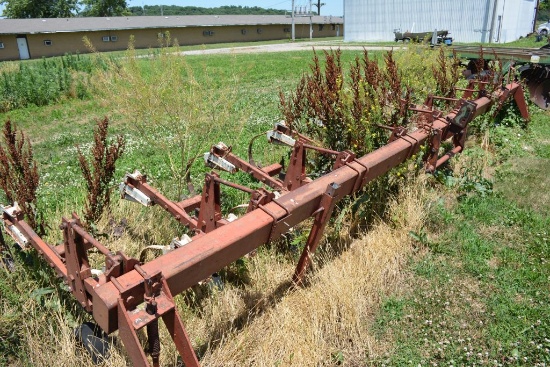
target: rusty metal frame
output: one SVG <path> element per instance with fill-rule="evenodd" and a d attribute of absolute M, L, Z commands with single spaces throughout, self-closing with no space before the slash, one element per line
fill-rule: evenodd
<path fill-rule="evenodd" d="M 180 202 L 171 201 L 146 182 L 146 177 L 138 173 L 126 176 L 121 188 L 123 196 L 146 205 L 158 204 L 173 215 L 175 219 L 196 232 L 190 242 L 144 264 L 119 252 L 113 254 L 83 229 L 76 214 L 69 220 L 63 219 L 61 227 L 64 234 L 64 245 L 55 247 L 46 243 L 28 226 L 16 204 L 12 207 L 1 207 L 4 229 L 21 245 L 31 244 L 70 286 L 70 290 L 84 308 L 92 313 L 95 320 L 105 332 L 110 333 L 120 329 L 120 335 L 134 366 L 150 366 L 146 355 L 136 335 L 138 328 L 147 327 L 153 364 L 158 366 L 158 318 L 163 319 L 186 366 L 198 366 L 198 361 L 175 307 L 172 295 L 179 294 L 220 269 L 259 247 L 279 237 L 290 229 L 308 218 L 314 217 L 314 224 L 293 277 L 296 284 L 301 284 L 312 255 L 317 247 L 336 203 L 344 197 L 355 193 L 368 183 L 402 163 L 418 152 L 425 143 L 432 144 L 427 163 L 428 170 L 437 168 L 452 156 L 463 149 L 467 123 L 475 117 L 487 112 L 494 103 L 513 96 L 524 118 L 529 118 L 520 84 L 512 83 L 490 95 L 486 94 L 484 84 L 479 85 L 476 99 L 468 100 L 475 92 L 472 85 L 456 108 L 445 116 L 430 108 L 431 122 L 411 132 L 400 130 L 392 135 L 388 144 L 357 159 L 352 152 L 327 152 L 338 156 L 333 171 L 313 181 L 308 180 L 304 169 L 305 147 L 312 143 L 304 137 L 294 134 L 293 159 L 279 197 L 266 190 L 247 190 L 251 195 L 247 213 L 234 221 L 225 221 L 221 218 L 219 184 L 228 184 L 214 174 L 207 175 L 202 194 Z M 93 247 L 105 256 L 106 271 L 102 274 L 94 276 L 87 259 L 87 251 Z M 221 157 L 229 158 L 243 169 L 261 180 L 267 173 L 279 170 L 275 165 L 272 171 L 251 169 L 251 164 L 236 159 L 230 151 L 214 152 Z M 451 138 L 455 147 L 443 157 L 438 156 L 439 144 Z M 461 117 L 465 103 L 469 104 L 466 118 Z M 198 218 L 188 214 L 195 209 L 199 210 Z"/>

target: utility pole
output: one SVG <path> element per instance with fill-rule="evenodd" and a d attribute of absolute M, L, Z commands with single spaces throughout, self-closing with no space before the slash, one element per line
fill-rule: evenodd
<path fill-rule="evenodd" d="M 317 15 L 321 15 L 320 12 L 321 7 L 327 4 L 321 2 L 321 0 L 317 0 L 317 4 L 314 5 L 316 6 L 318 11 L 317 10 Z"/>
<path fill-rule="evenodd" d="M 309 10 L 310 28 L 310 41 L 311 41 L 313 37 L 313 33 L 312 16 L 312 0 L 310 0 L 309 3 Z"/>
<path fill-rule="evenodd" d="M 295 0 L 292 0 L 292 19 L 291 23 L 292 35 L 292 40 L 294 43 L 295 39 Z"/>

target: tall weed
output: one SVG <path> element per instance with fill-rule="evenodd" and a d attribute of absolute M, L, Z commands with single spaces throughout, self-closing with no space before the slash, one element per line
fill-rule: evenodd
<path fill-rule="evenodd" d="M 109 124 L 109 120 L 106 118 L 97 122 L 97 127 L 94 133 L 94 143 L 91 152 L 91 156 L 88 160 L 77 145 L 77 149 L 80 168 L 84 177 L 87 191 L 84 213 L 84 217 L 87 227 L 93 227 L 100 218 L 105 209 L 109 207 L 111 192 L 112 191 L 110 186 L 114 176 L 116 163 L 124 151 L 125 145 L 125 141 L 122 135 L 117 136 L 116 142 L 109 144 L 107 137 L 107 132 Z"/>
<path fill-rule="evenodd" d="M 378 61 L 369 58 L 368 52 L 364 51 L 362 58 L 357 57 L 346 73 L 340 59 L 341 50 L 324 51 L 325 60 L 323 68 L 316 52 L 314 55 L 309 74 L 304 75 L 293 93 L 289 97 L 280 91 L 280 109 L 288 124 L 323 142 L 325 147 L 338 151 L 349 149 L 361 155 L 386 143 L 386 136 L 378 126 L 380 124 L 396 126 L 406 124 L 409 113 L 410 91 L 402 81 L 402 76 L 398 69 L 393 53 L 389 51 L 384 58 L 384 67 L 379 66 Z M 322 165 L 326 162 L 322 159 L 317 163 Z"/>
<path fill-rule="evenodd" d="M 36 218 L 39 216 L 36 209 L 37 198 L 36 193 L 39 183 L 39 177 L 37 164 L 34 158 L 31 144 L 29 140 L 22 131 L 18 131 L 16 126 L 9 119 L 4 123 L 3 134 L 3 144 L 0 144 L 0 188 L 4 193 L 9 205 L 17 201 L 28 224 L 37 231 L 43 232 L 41 222 Z"/>
<path fill-rule="evenodd" d="M 124 59 L 115 64 L 110 62 L 108 68 L 98 73 L 94 80 L 94 85 L 104 104 L 111 106 L 130 120 L 132 128 L 148 145 L 166 153 L 164 162 L 169 168 L 178 196 L 184 194 L 186 186 L 185 181 L 189 168 L 187 163 L 202 153 L 209 150 L 210 146 L 220 140 L 226 139 L 230 141 L 240 134 L 244 122 L 233 105 L 237 92 L 234 87 L 239 77 L 235 73 L 229 76 L 230 84 L 220 85 L 219 78 L 205 66 L 195 66 L 190 64 L 185 56 L 179 54 L 176 40 L 172 41 L 167 34 L 160 42 L 162 47 L 150 58 L 141 58 L 137 56 L 131 43 Z"/>
<path fill-rule="evenodd" d="M 315 52 L 309 73 L 303 76 L 293 93 L 288 95 L 280 91 L 280 110 L 289 125 L 313 137 L 326 147 L 337 151 L 350 150 L 361 156 L 386 144 L 388 140 L 388 133 L 380 125 L 399 126 L 408 126 L 410 116 L 409 105 L 412 100 L 412 90 L 406 83 L 408 75 L 402 72 L 394 53 L 390 51 L 385 54 L 382 60 L 370 57 L 366 50 L 351 63 L 348 73 L 342 64 L 340 50 L 324 52 L 324 65 Z M 337 228 L 348 228 L 351 234 L 385 213 L 388 194 L 396 189 L 396 180 L 386 176 L 378 179 L 368 185 L 353 198 L 346 198 L 340 206 L 343 210 L 336 216 Z M 321 173 L 330 169 L 331 161 L 325 156 L 319 156 L 312 160 L 314 171 Z"/>

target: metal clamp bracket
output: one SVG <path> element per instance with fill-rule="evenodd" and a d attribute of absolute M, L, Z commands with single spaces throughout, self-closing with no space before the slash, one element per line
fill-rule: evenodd
<path fill-rule="evenodd" d="M 28 240 L 18 228 L 13 223 L 17 221 L 22 214 L 21 209 L 16 201 L 12 206 L 5 206 L 0 205 L 0 211 L 3 213 L 4 217 L 8 217 L 8 223 L 4 222 L 4 228 L 7 234 L 19 245 L 22 250 L 28 248 Z"/>
<path fill-rule="evenodd" d="M 126 174 L 124 181 L 119 186 L 119 190 L 122 198 L 130 201 L 139 203 L 147 207 L 152 206 L 154 202 L 148 196 L 138 189 L 129 184 L 128 183 L 128 178 L 138 181 L 142 181 L 144 176 L 137 170 L 132 174 Z"/>
<path fill-rule="evenodd" d="M 297 140 L 288 135 L 283 132 L 289 129 L 283 122 L 280 122 L 275 125 L 274 129 L 267 132 L 266 135 L 269 142 L 278 145 L 284 145 L 292 147 L 295 145 L 296 141 Z"/>
<path fill-rule="evenodd" d="M 231 148 L 227 146 L 222 142 L 219 142 L 217 145 L 213 146 L 210 152 L 204 153 L 204 158 L 205 164 L 209 167 L 214 169 L 218 169 L 232 173 L 237 172 L 237 167 L 224 158 L 225 154 L 231 153 Z"/>

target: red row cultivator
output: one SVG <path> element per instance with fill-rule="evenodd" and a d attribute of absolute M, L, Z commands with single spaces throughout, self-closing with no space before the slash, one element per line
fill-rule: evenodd
<path fill-rule="evenodd" d="M 267 135 L 270 142 L 287 146 L 291 151 L 289 164 L 284 175 L 280 163 L 260 168 L 251 158 L 247 161 L 240 158 L 221 142 L 204 155 L 205 163 L 213 168 L 230 172 L 245 171 L 264 184 L 264 188 L 252 189 L 222 179 L 215 173 L 207 173 L 201 194 L 179 202 L 171 201 L 148 183 L 146 177 L 138 172 L 127 174 L 120 188 L 122 197 L 146 206 L 159 205 L 190 230 L 190 234 L 174 240 L 167 252 L 151 261 L 143 263 L 120 252 L 113 253 L 86 231 L 76 215 L 62 220 L 63 244 L 56 247 L 43 241 L 23 219 L 17 204 L 1 208 L 5 230 L 23 249 L 31 245 L 68 285 L 71 292 L 85 310 L 90 313 L 104 332 L 111 333 L 117 330 L 134 366 L 150 366 L 149 361 L 137 335 L 139 329 L 146 328 L 152 365 L 159 366 L 160 345 L 158 319 L 163 320 L 186 366 L 199 366 L 198 361 L 175 305 L 173 296 L 182 292 L 262 245 L 274 240 L 308 218 L 313 218 L 313 225 L 293 277 L 295 285 L 301 283 L 335 205 L 341 199 L 358 191 L 368 183 L 409 159 L 426 144 L 428 148 L 425 158 L 427 170 L 432 172 L 454 155 L 463 150 L 467 126 L 472 119 L 487 112 L 493 104 L 502 102 L 509 97 L 514 98 L 524 118 L 529 118 L 521 86 L 513 82 L 492 92 L 487 91 L 485 82 L 471 81 L 460 99 L 453 99 L 454 109 L 446 115 L 432 107 L 433 97 L 422 107 L 413 107 L 422 122 L 416 129 L 393 128 L 388 144 L 359 158 L 351 151 L 334 151 L 317 147 L 307 138 L 280 122 Z M 229 186 L 250 194 L 246 215 L 225 217 L 221 211 L 220 194 L 221 186 Z M 309 149 L 335 158 L 331 172 L 314 180 L 308 178 L 306 170 L 306 153 Z M 104 271 L 93 270 L 87 257 L 91 248 L 105 256 Z M 441 143 L 452 138 L 453 149 L 443 155 L 439 154 Z"/>

